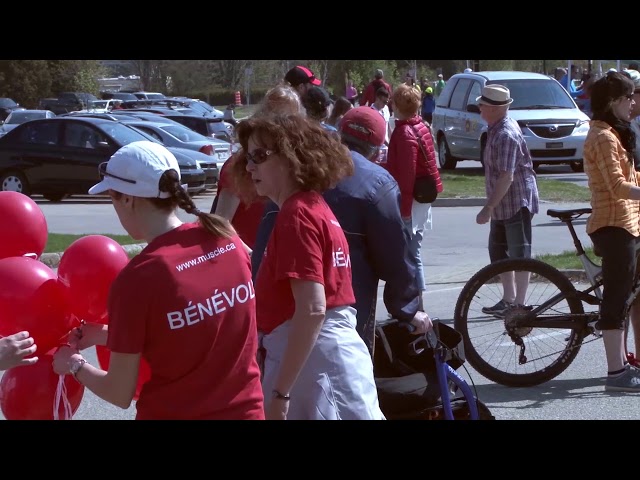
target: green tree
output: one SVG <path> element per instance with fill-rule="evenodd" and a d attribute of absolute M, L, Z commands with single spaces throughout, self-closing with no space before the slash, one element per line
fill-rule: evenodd
<path fill-rule="evenodd" d="M 48 70 L 48 65 L 47 61 L 41 60 L 4 60 L 0 62 L 0 97 L 10 97 L 26 108 L 36 108 L 40 98 L 47 96 L 51 91 L 52 78 Z"/>

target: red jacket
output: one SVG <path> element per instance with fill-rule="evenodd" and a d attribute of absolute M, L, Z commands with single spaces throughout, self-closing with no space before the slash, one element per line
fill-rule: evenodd
<path fill-rule="evenodd" d="M 390 139 L 388 150 L 387 163 L 383 164 L 399 185 L 401 196 L 401 215 L 406 218 L 411 216 L 414 184 L 417 177 L 431 176 L 435 178 L 438 192 L 443 192 L 443 187 L 437 165 L 433 139 L 430 131 L 419 115 L 405 120 L 396 120 L 394 129 Z M 417 133 L 427 154 L 426 160 L 419 146 L 412 125 Z"/>
<path fill-rule="evenodd" d="M 391 97 L 392 91 L 390 85 L 386 82 L 381 79 L 379 80 L 373 80 L 366 86 L 361 98 L 359 100 L 359 106 L 365 106 L 370 105 L 374 103 L 376 99 L 375 95 L 376 91 L 380 86 L 384 86 L 388 91 Z M 374 83 L 378 85 L 378 87 L 374 87 Z"/>

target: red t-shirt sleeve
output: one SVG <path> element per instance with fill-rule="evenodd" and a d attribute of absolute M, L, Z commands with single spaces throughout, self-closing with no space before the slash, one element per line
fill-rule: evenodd
<path fill-rule="evenodd" d="M 121 353 L 143 353 L 146 334 L 146 320 L 148 316 L 148 311 L 154 300 L 149 297 L 149 293 L 141 286 L 145 283 L 143 279 L 135 278 L 135 269 L 126 269 L 114 280 L 109 294 L 108 307 L 109 316 L 108 323 L 108 337 L 107 346 L 111 351 Z"/>
<path fill-rule="evenodd" d="M 292 278 L 317 282 L 324 285 L 323 264 L 323 255 L 321 233 L 315 223 L 306 215 L 302 212 L 296 212 L 281 224 L 277 225 L 278 231 L 275 256 L 277 260 L 275 267 L 275 274 L 276 280 Z"/>

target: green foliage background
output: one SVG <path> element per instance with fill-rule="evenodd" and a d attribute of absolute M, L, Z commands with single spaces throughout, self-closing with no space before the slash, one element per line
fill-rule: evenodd
<path fill-rule="evenodd" d="M 520 70 L 551 74 L 556 66 L 567 66 L 568 60 L 308 60 L 127 60 L 106 62 L 99 60 L 0 60 L 0 97 L 11 97 L 25 107 L 35 108 L 40 98 L 53 97 L 64 91 L 79 91 L 99 94 L 100 88 L 98 78 L 106 77 L 136 75 L 140 76 L 140 88 L 149 91 L 159 91 L 169 95 L 184 95 L 208 100 L 211 104 L 223 104 L 231 102 L 235 91 L 241 91 L 244 103 L 257 103 L 265 91 L 279 82 L 288 69 L 296 65 L 304 65 L 313 70 L 330 92 L 336 95 L 344 95 L 347 78 L 361 91 L 372 78 L 375 70 L 379 68 L 384 71 L 386 80 L 393 86 L 403 81 L 407 72 L 416 72 L 416 82 L 424 78 L 432 83 L 441 71 L 446 79 L 470 65 L 485 70 Z M 584 67 L 589 60 L 573 60 Z M 605 67 L 615 66 L 615 61 L 608 61 Z"/>

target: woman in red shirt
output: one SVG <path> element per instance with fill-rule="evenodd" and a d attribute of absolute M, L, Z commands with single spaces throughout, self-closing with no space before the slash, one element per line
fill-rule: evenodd
<path fill-rule="evenodd" d="M 349 247 L 342 228 L 320 193 L 354 171 L 348 148 L 316 122 L 298 115 L 257 116 L 239 123 L 237 130 L 238 138 L 246 154 L 243 161 L 234 165 L 233 175 L 251 179 L 259 195 L 268 196 L 280 209 L 256 278 L 256 293 L 259 330 L 264 333 L 263 344 L 266 350 L 263 383 L 266 419 L 383 419 L 378 402 L 371 357 L 365 344 L 357 333 Z"/>
<path fill-rule="evenodd" d="M 258 228 L 264 212 L 267 198 L 258 196 L 252 183 L 247 181 L 244 185 L 237 185 L 230 178 L 231 165 L 245 154 L 240 150 L 224 163 L 220 172 L 220 178 L 217 189 L 216 207 L 212 212 L 228 219 L 236 230 L 247 247 L 250 254 L 255 242 Z M 304 112 L 299 95 L 292 87 L 285 85 L 278 85 L 268 91 L 253 116 L 258 115 L 281 113 L 300 113 Z M 238 182 L 244 182 L 241 177 Z M 246 163 L 245 159 L 240 161 Z"/>
<path fill-rule="evenodd" d="M 144 239 L 148 244 L 118 275 L 110 288 L 108 305 L 109 325 L 87 324 L 72 335 L 72 345 L 62 347 L 55 353 L 53 367 L 57 374 L 73 374 L 77 380 L 99 397 L 121 408 L 129 408 L 136 389 L 140 359 L 144 357 L 150 368 L 151 378 L 144 384 L 136 405 L 136 419 L 264 419 L 263 398 L 260 382 L 260 372 L 255 356 L 257 341 L 254 290 L 251 278 L 250 261 L 240 239 L 226 220 L 199 210 L 181 185 L 178 161 L 166 148 L 153 142 L 141 141 L 121 147 L 99 170 L 104 179 L 89 190 L 90 194 L 108 193 L 124 229 L 135 239 Z M 106 345 L 111 352 L 108 371 L 89 365 L 78 351 L 94 345 Z M 176 215 L 177 206 L 198 217 L 198 223 L 183 223 Z"/>

